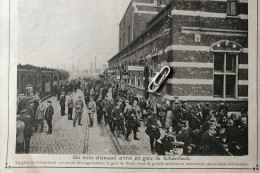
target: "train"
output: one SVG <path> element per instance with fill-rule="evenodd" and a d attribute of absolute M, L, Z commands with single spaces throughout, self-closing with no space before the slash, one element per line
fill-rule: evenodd
<path fill-rule="evenodd" d="M 59 69 L 55 69 L 44 67 L 39 67 L 28 64 L 24 65 L 18 64 L 17 67 L 17 94 L 23 94 L 27 96 L 30 94 L 34 94 L 38 93 L 42 95 L 54 92 L 60 84 L 65 83 L 69 81 L 69 72 L 65 70 Z"/>

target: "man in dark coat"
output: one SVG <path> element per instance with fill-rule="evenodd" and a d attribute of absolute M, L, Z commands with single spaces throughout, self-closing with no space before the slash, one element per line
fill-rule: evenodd
<path fill-rule="evenodd" d="M 62 116 L 67 115 L 65 113 L 65 109 L 66 97 L 64 93 L 64 92 L 61 94 L 60 101 L 61 115 Z"/>
<path fill-rule="evenodd" d="M 102 99 L 106 99 L 104 98 L 106 97 L 108 92 L 107 87 L 107 86 L 106 84 L 102 90 L 101 95 L 102 95 Z"/>
<path fill-rule="evenodd" d="M 209 129 L 210 130 L 205 131 L 202 135 L 202 148 L 203 154 L 210 155 L 216 155 L 220 149 L 221 145 L 217 140 L 215 137 L 216 131 L 216 127 L 215 125 L 211 125 Z"/>
<path fill-rule="evenodd" d="M 32 118 L 32 117 L 28 115 L 28 111 L 29 110 L 25 109 L 21 111 L 21 115 L 18 119 L 24 122 L 25 125 L 23 133 L 25 142 L 25 153 L 29 153 L 30 143 L 31 138 L 33 131 L 32 129 L 34 125 L 34 118 Z"/>
<path fill-rule="evenodd" d="M 183 149 L 184 154 L 189 154 L 190 149 L 189 145 L 190 147 L 190 137 L 188 129 L 189 129 L 188 123 L 187 121 L 183 121 L 182 123 L 181 121 L 181 126 L 182 128 L 178 133 L 176 137 L 176 140 L 180 142 L 183 142 L 184 144 L 184 149 L 183 147 L 184 151 Z"/>
<path fill-rule="evenodd" d="M 136 113 L 137 114 L 133 106 L 130 111 L 128 113 L 126 117 L 126 127 L 127 131 L 126 138 L 125 138 L 128 142 L 129 140 L 128 138 L 131 132 L 132 130 L 134 134 L 134 140 L 139 140 L 139 138 L 137 138 L 137 132 L 138 126 L 137 121 L 137 117 Z"/>
<path fill-rule="evenodd" d="M 34 118 L 35 116 L 34 111 L 33 102 L 29 102 L 26 106 L 25 109 L 27 110 L 27 114 L 31 117 Z"/>
<path fill-rule="evenodd" d="M 52 103 L 49 99 L 47 102 L 47 107 L 45 113 L 45 119 L 47 123 L 48 127 L 48 132 L 47 130 L 46 135 L 48 135 L 52 134 L 52 123 L 54 111 L 52 104 Z"/>
<path fill-rule="evenodd" d="M 102 97 L 99 97 L 96 103 L 97 117 L 97 123 L 100 124 L 101 124 L 103 112 L 102 103 Z"/>

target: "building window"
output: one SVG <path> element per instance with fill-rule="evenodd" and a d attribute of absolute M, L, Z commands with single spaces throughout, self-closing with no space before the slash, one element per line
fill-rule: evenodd
<path fill-rule="evenodd" d="M 158 64 L 158 56 L 154 56 L 153 58 L 152 56 L 152 62 L 153 66 L 157 66 Z"/>
<path fill-rule="evenodd" d="M 155 0 L 155 5 L 160 6 L 161 6 L 162 2 L 161 0 Z"/>
<path fill-rule="evenodd" d="M 214 97 L 230 98 L 234 98 L 237 97 L 237 71 L 237 58 L 238 58 L 237 54 L 227 53 L 215 53 L 214 56 L 214 87 L 213 91 Z"/>
<path fill-rule="evenodd" d="M 50 83 L 50 76 L 46 76 L 46 83 Z"/>
<path fill-rule="evenodd" d="M 228 0 L 227 3 L 227 15 L 230 16 L 237 16 L 237 1 L 235 0 Z"/>

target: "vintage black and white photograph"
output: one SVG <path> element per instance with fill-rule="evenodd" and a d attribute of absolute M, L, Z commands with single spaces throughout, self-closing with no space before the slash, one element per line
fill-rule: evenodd
<path fill-rule="evenodd" d="M 122 155 L 177 156 L 249 156 L 248 128 L 250 125 L 248 111 L 249 75 L 248 68 L 250 59 L 256 57 L 248 57 L 248 0 L 111 0 L 107 1 L 95 0 L 23 0 L 18 2 L 17 47 L 17 77 L 16 122 L 16 154 L 53 154 Z"/>

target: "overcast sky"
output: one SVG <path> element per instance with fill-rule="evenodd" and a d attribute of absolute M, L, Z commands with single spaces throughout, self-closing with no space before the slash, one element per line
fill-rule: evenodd
<path fill-rule="evenodd" d="M 90 60 L 95 56 L 97 57 L 97 65 L 101 66 L 103 64 L 114 55 L 118 52 L 118 37 L 119 23 L 126 9 L 131 0 L 19 0 L 18 17 L 18 63 L 59 68 L 63 65 L 66 65 L 67 70 L 72 68 L 73 56 L 76 64 L 79 64 L 79 69 L 88 69 Z M 77 62 L 77 52 L 78 54 L 78 63 Z"/>

